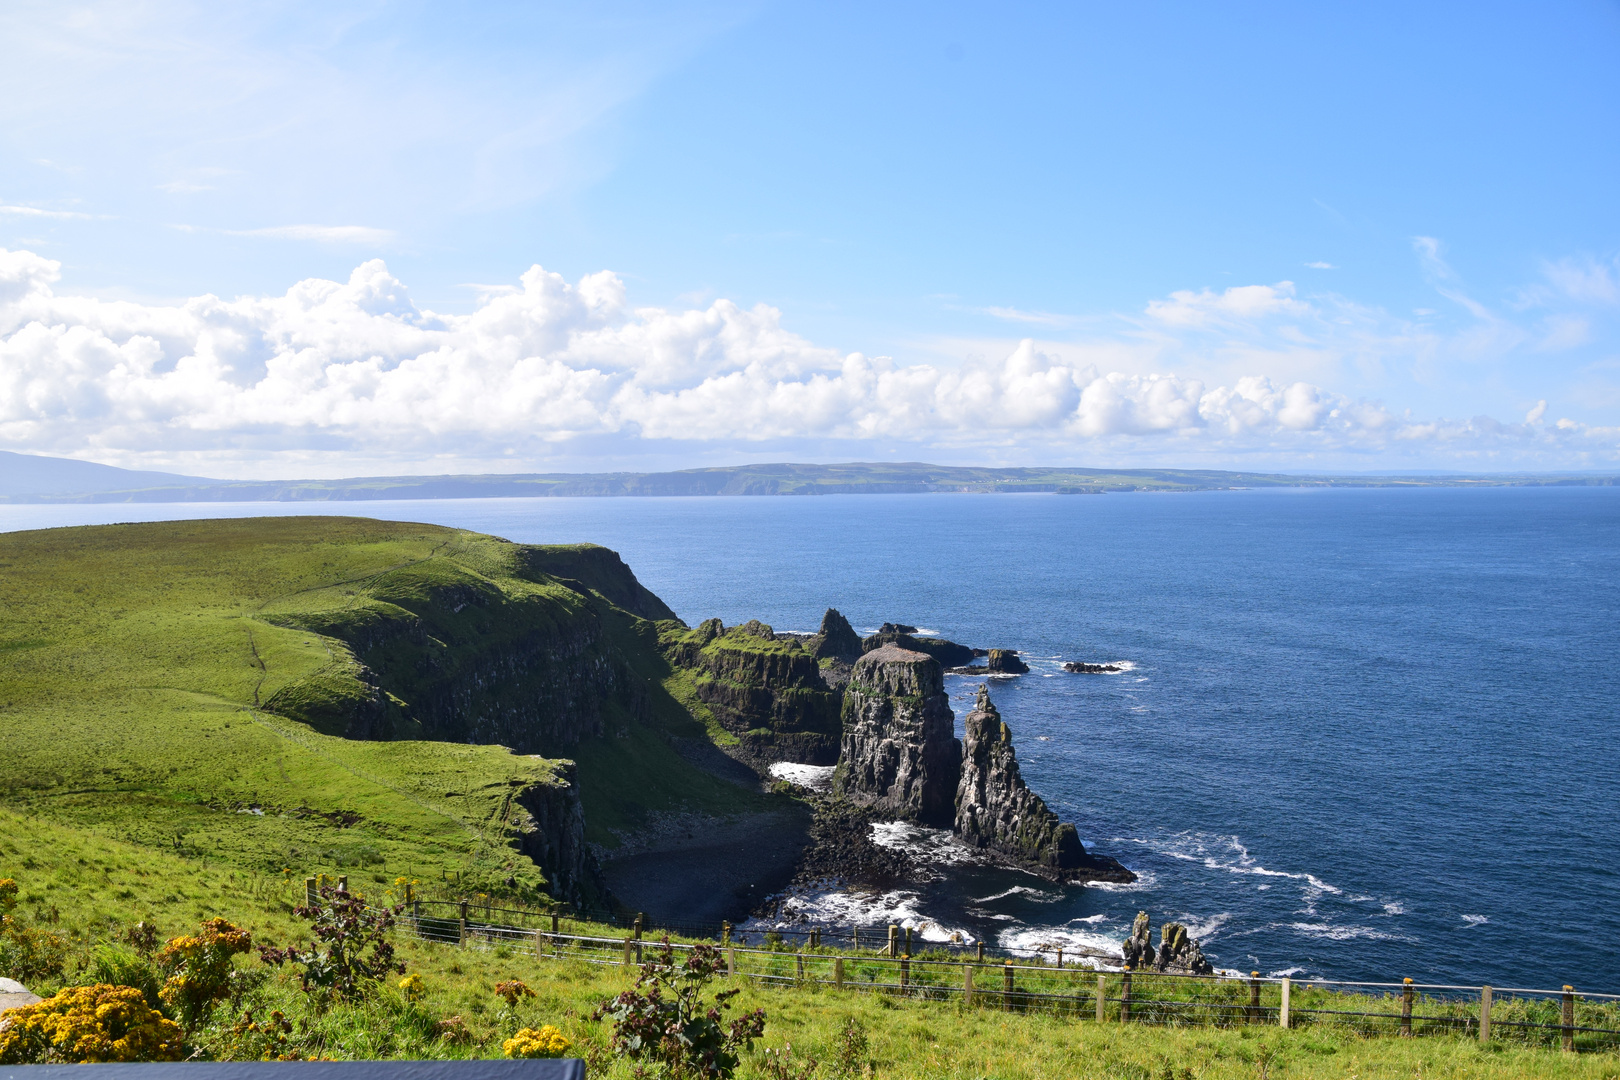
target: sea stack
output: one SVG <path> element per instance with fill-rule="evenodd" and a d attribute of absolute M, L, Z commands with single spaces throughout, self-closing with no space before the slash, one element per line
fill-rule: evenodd
<path fill-rule="evenodd" d="M 989 697 L 987 689 L 981 685 L 974 710 L 966 716 L 960 785 L 956 797 L 955 831 L 966 842 L 978 848 L 989 848 L 1019 861 L 1055 871 L 1077 870 L 1090 861 L 1073 825 L 1060 822 L 1056 814 L 1023 782 L 1012 744 L 1010 731 Z"/>
<path fill-rule="evenodd" d="M 1019 657 L 1015 650 L 989 649 L 987 659 L 987 672 L 998 674 L 1022 674 L 1027 673 L 1031 670 Z"/>
<path fill-rule="evenodd" d="M 944 827 L 952 826 L 962 747 L 954 737 L 954 720 L 943 686 L 942 668 L 932 656 L 885 644 L 857 660 L 843 700 L 841 754 L 834 780 L 834 793 L 900 819 Z"/>
<path fill-rule="evenodd" d="M 862 642 L 848 621 L 837 609 L 829 608 L 825 613 L 817 636 L 814 640 L 812 651 L 818 659 L 826 657 L 842 657 L 853 658 L 862 654 Z"/>

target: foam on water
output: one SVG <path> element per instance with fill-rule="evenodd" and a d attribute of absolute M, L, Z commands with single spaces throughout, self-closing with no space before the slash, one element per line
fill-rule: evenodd
<path fill-rule="evenodd" d="M 768 768 L 771 776 L 821 793 L 830 789 L 833 775 L 836 770 L 836 766 L 823 766 L 786 762 L 775 762 Z"/>
<path fill-rule="evenodd" d="M 1473 914 L 1464 914 L 1460 918 L 1471 927 L 1482 925 L 1490 921 L 1486 916 Z"/>

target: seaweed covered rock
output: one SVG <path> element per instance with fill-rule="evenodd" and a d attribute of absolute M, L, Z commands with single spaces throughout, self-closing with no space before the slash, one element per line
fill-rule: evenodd
<path fill-rule="evenodd" d="M 860 657 L 844 692 L 841 753 L 833 793 L 896 818 L 947 827 L 951 825 L 962 749 L 954 736 L 954 718 L 944 692 L 941 665 L 929 655 L 886 644 Z"/>

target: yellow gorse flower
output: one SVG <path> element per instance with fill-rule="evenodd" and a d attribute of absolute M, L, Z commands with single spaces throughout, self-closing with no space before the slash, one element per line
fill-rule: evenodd
<path fill-rule="evenodd" d="M 411 973 L 399 981 L 398 988 L 409 1003 L 419 1001 L 425 990 L 424 984 L 419 974 Z"/>
<path fill-rule="evenodd" d="M 503 1055 L 508 1058 L 561 1058 L 571 1049 L 571 1042 L 556 1028 L 550 1025 L 544 1025 L 537 1030 L 526 1027 L 517 1032 L 513 1038 L 505 1040 L 502 1044 Z"/>
<path fill-rule="evenodd" d="M 180 1026 L 149 1007 L 140 989 L 98 984 L 64 989 L 51 998 L 6 1012 L 6 1025 L 0 1029 L 0 1064 L 173 1061 L 182 1059 L 183 1032 Z"/>

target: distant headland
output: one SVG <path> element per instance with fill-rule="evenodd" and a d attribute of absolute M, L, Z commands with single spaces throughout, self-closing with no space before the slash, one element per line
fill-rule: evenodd
<path fill-rule="evenodd" d="M 1343 487 L 1614 486 L 1620 475 L 1585 473 L 1538 473 L 1398 475 L 1301 475 L 1217 470 L 943 466 L 923 463 L 752 464 L 662 472 L 534 473 L 369 477 L 323 480 L 228 480 L 122 469 L 97 463 L 0 451 L 0 503 L 319 501 L 560 497 L 710 496 L 949 493 L 1025 493 L 1092 494 L 1144 491 L 1174 492 L 1297 487 Z"/>

